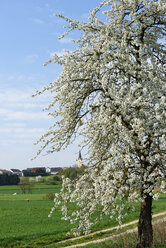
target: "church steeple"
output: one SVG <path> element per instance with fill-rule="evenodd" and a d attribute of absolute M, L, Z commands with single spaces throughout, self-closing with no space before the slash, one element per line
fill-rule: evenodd
<path fill-rule="evenodd" d="M 79 151 L 78 162 L 78 168 L 81 168 L 82 166 L 82 160 L 81 151 Z"/>
<path fill-rule="evenodd" d="M 81 151 L 79 151 L 79 154 L 78 159 L 81 159 L 82 161 Z"/>

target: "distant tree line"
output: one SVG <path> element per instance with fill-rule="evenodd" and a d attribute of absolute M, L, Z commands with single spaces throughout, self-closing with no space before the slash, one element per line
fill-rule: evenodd
<path fill-rule="evenodd" d="M 44 170 L 39 168 L 39 170 L 38 168 L 35 172 L 28 170 L 23 170 L 24 177 L 29 177 L 44 176 L 48 176 L 49 174 Z"/>
<path fill-rule="evenodd" d="M 0 176 L 0 185 L 19 185 L 17 184 L 21 181 L 20 180 L 18 175 L 13 175 L 3 174 L 1 175 Z"/>
<path fill-rule="evenodd" d="M 66 177 L 70 178 L 70 180 L 73 180 L 77 178 L 81 175 L 83 175 L 86 168 L 83 164 L 81 167 L 82 168 L 75 167 L 71 167 L 63 169 L 60 173 L 59 171 L 59 175 L 62 176 L 62 175 Z"/>

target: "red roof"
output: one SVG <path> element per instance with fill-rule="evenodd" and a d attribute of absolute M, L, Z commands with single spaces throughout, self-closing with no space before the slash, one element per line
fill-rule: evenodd
<path fill-rule="evenodd" d="M 0 169 L 1 172 L 4 173 L 12 174 L 12 172 L 8 170 L 2 170 Z"/>
<path fill-rule="evenodd" d="M 18 169 L 11 169 L 11 171 L 16 172 L 22 172 Z"/>
<path fill-rule="evenodd" d="M 33 173 L 34 172 L 35 172 L 40 169 L 41 170 L 46 171 L 46 168 L 44 167 L 36 167 L 31 169 Z"/>

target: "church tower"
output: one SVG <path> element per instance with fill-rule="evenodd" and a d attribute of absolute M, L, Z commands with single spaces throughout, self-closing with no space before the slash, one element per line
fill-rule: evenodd
<path fill-rule="evenodd" d="M 82 160 L 81 151 L 79 151 L 78 162 L 78 168 L 81 168 L 82 166 Z"/>

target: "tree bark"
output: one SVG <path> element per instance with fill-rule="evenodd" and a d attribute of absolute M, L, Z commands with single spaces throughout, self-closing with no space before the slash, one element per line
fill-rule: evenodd
<path fill-rule="evenodd" d="M 147 196 L 146 194 L 144 200 L 141 204 L 141 207 L 139 220 L 138 227 L 138 239 L 136 248 L 139 248 L 152 247 L 153 241 L 153 236 L 152 219 L 152 195 L 151 197 L 148 193 Z"/>

